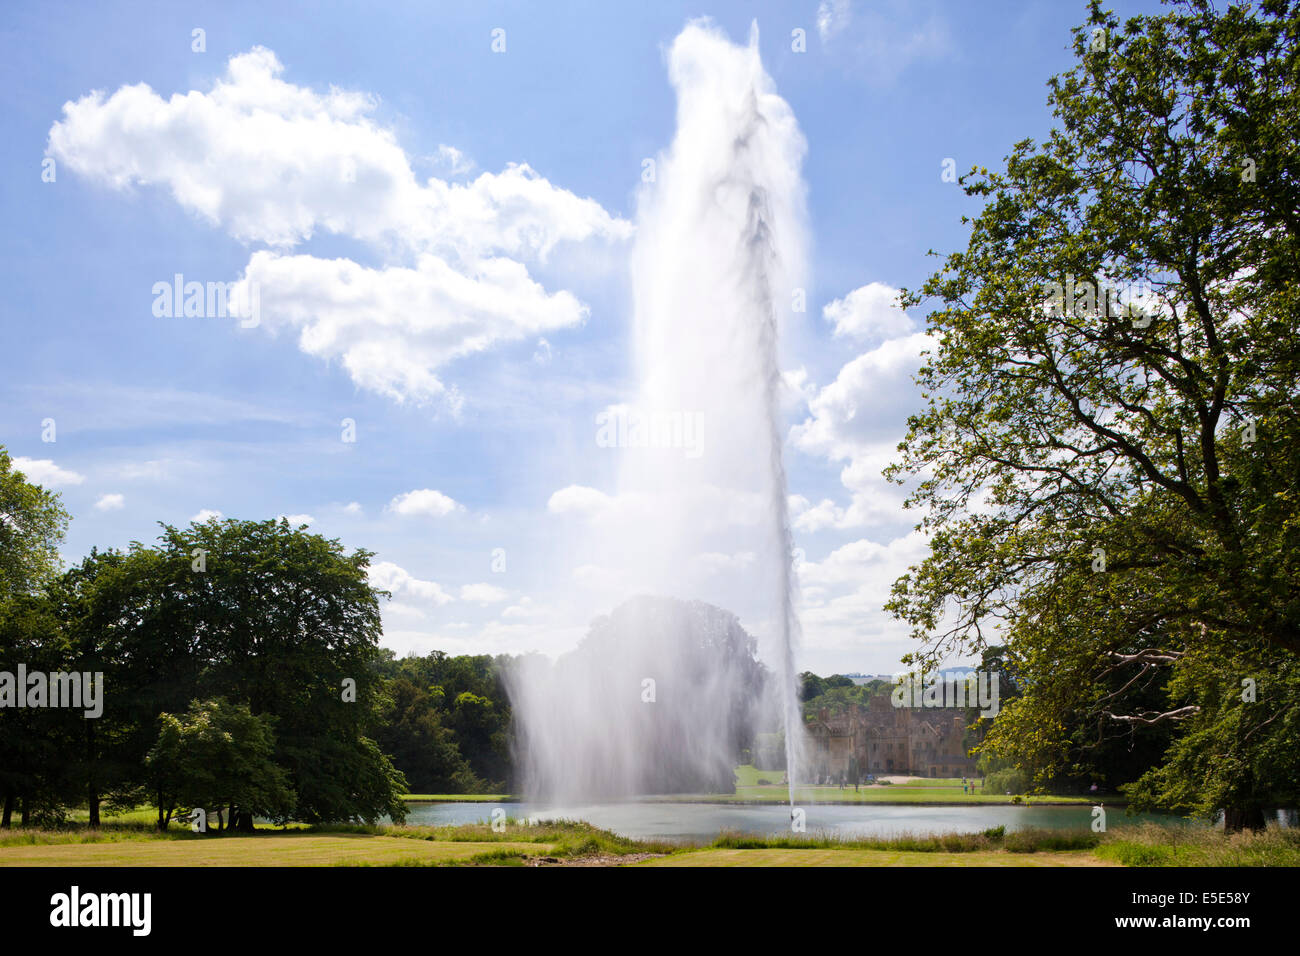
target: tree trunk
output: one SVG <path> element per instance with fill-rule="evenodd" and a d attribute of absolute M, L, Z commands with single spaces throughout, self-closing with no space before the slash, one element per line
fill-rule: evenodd
<path fill-rule="evenodd" d="M 87 787 L 87 791 L 89 815 L 89 828 L 96 829 L 100 828 L 100 798 L 95 779 L 95 765 L 94 761 L 95 741 L 94 726 L 91 721 L 85 721 L 87 733 L 86 740 L 86 756 L 90 772 Z"/>
<path fill-rule="evenodd" d="M 0 828 L 7 829 L 11 828 L 12 813 L 14 804 L 14 795 L 12 791 L 6 791 L 4 796 L 2 816 L 0 816 Z"/>
<path fill-rule="evenodd" d="M 248 833 L 255 832 L 254 820 L 251 812 L 240 810 L 237 815 L 238 819 L 238 831 Z"/>
<path fill-rule="evenodd" d="M 28 796 L 24 794 L 21 799 L 20 823 L 23 828 L 28 828 L 30 821 L 30 801 Z"/>

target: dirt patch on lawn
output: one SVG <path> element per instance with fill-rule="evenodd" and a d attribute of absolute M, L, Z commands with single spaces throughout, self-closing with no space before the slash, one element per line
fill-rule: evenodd
<path fill-rule="evenodd" d="M 551 866 L 590 867 L 618 866 L 638 863 L 664 856 L 666 854 L 648 853 L 635 853 L 622 855 L 608 854 L 600 854 L 577 857 L 527 857 L 524 864 L 532 867 Z"/>

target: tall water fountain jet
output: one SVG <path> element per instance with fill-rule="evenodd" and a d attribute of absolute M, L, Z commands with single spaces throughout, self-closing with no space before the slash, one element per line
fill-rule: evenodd
<path fill-rule="evenodd" d="M 803 731 L 793 660 L 799 634 L 782 440 L 779 331 L 802 275 L 805 243 L 805 190 L 799 170 L 806 146 L 793 114 L 762 67 L 755 25 L 748 46 L 735 45 L 707 22 L 698 20 L 685 27 L 668 52 L 669 76 L 678 96 L 677 129 L 670 148 L 654 160 L 638 201 L 636 243 L 632 259 L 636 403 L 606 411 L 604 441 L 622 456 L 619 485 L 585 546 L 586 567 L 598 569 L 610 592 L 610 607 L 634 594 L 660 594 L 698 602 L 669 611 L 651 604 L 601 623 L 584 646 L 549 670 L 539 666 L 513 678 L 512 692 L 527 786 L 553 794 L 631 793 L 653 778 L 627 762 L 659 760 L 663 727 L 686 728 L 678 746 L 699 766 L 683 777 L 707 779 L 723 753 L 733 756 L 738 694 L 753 693 L 753 683 L 733 649 L 754 633 L 759 657 L 774 671 L 792 801 Z M 688 655 L 684 649 L 701 643 L 715 649 L 712 655 Z M 654 700 L 643 698 L 647 680 Z"/>

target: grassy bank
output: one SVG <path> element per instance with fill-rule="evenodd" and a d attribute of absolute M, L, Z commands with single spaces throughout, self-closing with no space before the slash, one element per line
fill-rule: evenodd
<path fill-rule="evenodd" d="M 96 830 L 76 824 L 58 830 L 0 830 L 0 866 L 349 866 L 543 865 L 826 866 L 1300 866 L 1300 831 L 1273 829 L 1263 833 L 1226 835 L 1208 827 L 1124 826 L 1107 833 L 1037 829 L 1006 831 L 998 827 L 980 833 L 904 834 L 872 838 L 850 838 L 821 834 L 760 837 L 725 832 L 705 845 L 625 838 L 578 821 L 545 821 L 529 824 L 508 819 L 502 830 L 483 824 L 452 826 L 326 826 L 260 830 L 253 834 L 197 834 L 176 826 L 163 833 L 137 822 L 108 823 Z"/>
<path fill-rule="evenodd" d="M 1020 796 L 990 793 L 963 793 L 960 787 L 929 787 L 900 785 L 864 787 L 855 792 L 851 787 L 841 790 L 837 787 L 800 787 L 795 790 L 795 804 L 956 805 L 1095 805 L 1098 800 L 1069 795 L 1034 795 Z M 663 797 L 658 799 L 673 801 L 742 804 L 787 803 L 787 788 L 757 786 L 753 787 L 738 787 L 735 794 Z M 1122 806 L 1124 801 L 1111 797 L 1103 800 L 1106 806 Z"/>
<path fill-rule="evenodd" d="M 0 866 L 163 866 L 512 865 L 593 861 L 610 864 L 684 849 L 676 844 L 628 839 L 581 822 L 558 821 L 530 824 L 508 819 L 500 831 L 486 824 L 438 827 L 343 825 L 260 829 L 254 833 L 196 833 L 176 825 L 164 831 L 135 822 L 107 822 L 97 830 L 79 824 L 53 830 L 23 829 L 0 831 Z"/>
<path fill-rule="evenodd" d="M 1118 864 L 1100 859 L 1085 851 L 1062 853 L 1045 853 L 1028 856 L 996 851 L 979 851 L 964 853 L 842 849 L 810 849 L 764 848 L 737 850 L 723 848 L 706 850 L 640 861 L 639 866 L 711 867 L 1024 867 L 1113 866 Z"/>
<path fill-rule="evenodd" d="M 506 794 L 403 794 L 401 800 L 408 802 L 457 802 L 490 803 L 494 804 L 520 802 L 521 796 Z"/>

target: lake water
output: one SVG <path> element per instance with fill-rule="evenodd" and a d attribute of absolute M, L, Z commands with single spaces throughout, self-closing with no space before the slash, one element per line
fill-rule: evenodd
<path fill-rule="evenodd" d="M 627 837 L 696 841 L 711 840 L 724 830 L 753 835 L 789 835 L 790 811 L 784 804 L 740 805 L 645 801 L 562 806 L 533 803 L 499 803 L 508 817 L 515 819 L 579 819 Z M 804 804 L 807 833 L 823 832 L 843 836 L 886 836 L 904 833 L 977 832 L 1002 825 L 1009 830 L 1031 827 L 1088 830 L 1092 821 L 1091 806 L 949 806 L 828 805 Z M 482 802 L 411 803 L 408 825 L 449 825 L 490 821 L 497 804 Z M 1128 814 L 1120 807 L 1107 808 L 1109 830 L 1146 821 L 1185 824 L 1182 818 L 1157 814 Z"/>

